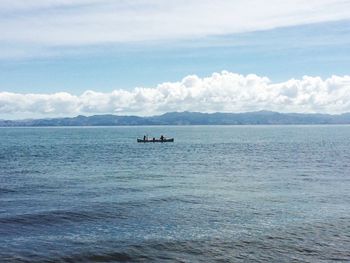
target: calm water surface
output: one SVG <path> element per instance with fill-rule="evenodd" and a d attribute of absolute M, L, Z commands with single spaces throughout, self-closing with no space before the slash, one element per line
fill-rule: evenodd
<path fill-rule="evenodd" d="M 213 126 L 207 127 L 190 126 L 186 127 L 127 127 L 103 128 L 0 128 L 0 262 L 9 262 L 183 262 L 350 262 L 350 126 Z M 174 143 L 144 144 L 136 143 L 136 139 L 146 133 L 154 137 L 163 134 L 176 138 Z"/>

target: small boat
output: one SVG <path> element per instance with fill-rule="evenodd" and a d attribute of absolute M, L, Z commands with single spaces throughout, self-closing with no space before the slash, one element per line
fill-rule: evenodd
<path fill-rule="evenodd" d="M 147 139 L 143 140 L 145 139 L 139 139 L 138 137 L 137 142 L 140 143 L 157 142 L 162 142 L 160 143 L 167 142 L 174 142 L 174 138 L 168 138 L 160 139 L 156 138 L 158 139 L 154 138 Z"/>

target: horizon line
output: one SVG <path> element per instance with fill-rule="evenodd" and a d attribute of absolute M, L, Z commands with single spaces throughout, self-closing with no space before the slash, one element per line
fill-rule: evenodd
<path fill-rule="evenodd" d="M 159 117 L 163 116 L 167 114 L 185 114 L 183 113 L 196 114 L 210 115 L 219 114 L 229 114 L 233 115 L 246 114 L 265 113 L 285 115 L 311 115 L 316 116 L 314 115 L 332 116 L 332 117 L 345 115 L 350 113 L 350 112 L 336 113 L 328 113 L 314 112 L 310 113 L 304 112 L 284 112 L 265 110 L 257 110 L 255 111 L 233 112 L 222 112 L 218 111 L 214 112 L 189 111 L 172 111 L 151 115 L 136 115 L 130 114 L 120 115 L 111 113 L 99 114 L 85 115 L 81 114 L 72 116 L 53 117 L 33 118 L 4 119 L 0 119 L 0 122 L 17 122 L 26 121 L 49 120 L 72 119 L 82 117 L 86 118 L 97 117 L 109 116 L 118 117 L 133 117 L 146 119 L 149 118 Z"/>

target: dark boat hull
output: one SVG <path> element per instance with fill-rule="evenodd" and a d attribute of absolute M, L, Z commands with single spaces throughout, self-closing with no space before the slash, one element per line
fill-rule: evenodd
<path fill-rule="evenodd" d="M 137 142 L 140 143 L 146 143 L 151 142 L 149 143 L 156 142 L 162 142 L 160 143 L 167 142 L 174 142 L 174 138 L 171 138 L 167 139 L 162 139 L 164 140 L 156 139 L 155 140 L 151 139 L 145 140 L 141 139 L 137 139 Z"/>

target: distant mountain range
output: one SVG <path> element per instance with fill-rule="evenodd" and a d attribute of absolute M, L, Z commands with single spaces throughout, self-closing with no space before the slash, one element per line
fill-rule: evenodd
<path fill-rule="evenodd" d="M 292 124 L 350 124 L 350 113 L 346 113 L 338 115 L 320 114 L 281 113 L 266 111 L 256 111 L 258 112 L 236 113 L 217 113 L 181 112 L 173 112 L 151 117 L 126 116 L 108 115 L 80 116 L 69 118 L 35 119 L 25 120 L 0 120 L 0 127 L 29 127 L 52 126 L 116 126 L 139 125 L 266 125 L 281 124 L 285 125 Z"/>

